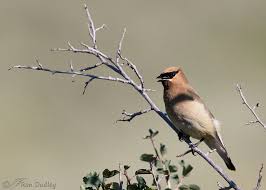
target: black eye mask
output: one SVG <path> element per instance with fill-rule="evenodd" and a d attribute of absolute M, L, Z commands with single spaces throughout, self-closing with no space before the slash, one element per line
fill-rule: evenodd
<path fill-rule="evenodd" d="M 180 71 L 175 71 L 171 72 L 163 73 L 158 77 L 156 78 L 166 79 L 164 80 L 171 79 Z"/>

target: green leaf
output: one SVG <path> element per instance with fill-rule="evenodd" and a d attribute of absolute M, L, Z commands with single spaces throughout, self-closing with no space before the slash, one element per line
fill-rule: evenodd
<path fill-rule="evenodd" d="M 172 190 L 170 188 L 166 188 L 165 190 Z"/>
<path fill-rule="evenodd" d="M 179 190 L 200 190 L 200 187 L 194 184 L 190 184 L 192 185 L 183 185 L 179 187 Z"/>
<path fill-rule="evenodd" d="M 160 174 L 164 174 L 164 169 L 162 168 L 157 168 L 157 170 L 156 171 Z"/>
<path fill-rule="evenodd" d="M 155 160 L 155 158 L 153 154 L 144 154 L 146 153 L 142 154 L 140 157 L 140 160 L 146 162 L 151 162 Z"/>
<path fill-rule="evenodd" d="M 144 178 L 140 176 L 136 176 L 137 181 L 139 185 L 146 185 L 146 182 Z"/>
<path fill-rule="evenodd" d="M 200 187 L 199 186 L 194 184 L 190 184 L 189 187 L 190 190 L 200 190 Z"/>
<path fill-rule="evenodd" d="M 186 176 L 192 171 L 193 167 L 190 165 L 186 166 L 188 167 L 184 166 L 183 167 L 182 175 L 185 177 Z"/>
<path fill-rule="evenodd" d="M 172 173 L 177 172 L 178 169 L 177 166 L 173 165 L 169 165 L 169 171 Z"/>
<path fill-rule="evenodd" d="M 155 160 L 155 167 L 158 168 L 162 168 L 163 166 L 162 162 L 159 160 Z"/>
<path fill-rule="evenodd" d="M 149 129 L 150 137 L 152 138 L 156 136 L 157 134 L 158 136 L 159 131 L 153 129 Z"/>
<path fill-rule="evenodd" d="M 180 182 L 179 177 L 179 175 L 178 174 L 174 174 L 171 178 L 178 184 Z"/>
<path fill-rule="evenodd" d="M 146 182 L 144 178 L 140 176 L 136 176 L 136 177 L 138 184 L 139 189 L 144 189 L 146 186 Z"/>
<path fill-rule="evenodd" d="M 165 145 L 161 143 L 160 144 L 160 152 L 163 157 L 166 153 L 167 151 L 166 145 Z"/>
<path fill-rule="evenodd" d="M 105 169 L 102 174 L 103 174 L 104 179 L 105 178 L 109 178 L 114 176 L 118 174 L 120 172 L 117 170 L 113 170 L 111 171 L 107 169 Z"/>
<path fill-rule="evenodd" d="M 131 166 L 125 165 L 124 166 L 124 170 L 128 170 L 130 167 Z"/>
<path fill-rule="evenodd" d="M 168 168 L 171 162 L 171 160 L 165 160 L 164 165 Z"/>
<path fill-rule="evenodd" d="M 94 190 L 93 187 L 88 186 L 84 189 L 89 190 Z"/>
<path fill-rule="evenodd" d="M 99 173 L 98 175 L 95 171 L 94 173 L 89 173 L 87 176 L 83 177 L 83 181 L 86 186 L 85 187 L 86 189 L 90 189 L 90 187 L 94 187 L 99 188 L 102 183 L 101 179 L 99 177 Z"/>
<path fill-rule="evenodd" d="M 120 187 L 119 183 L 115 182 L 110 182 L 112 183 L 109 183 L 104 186 L 106 188 L 104 189 L 113 190 L 119 190 L 120 188 Z"/>
<path fill-rule="evenodd" d="M 135 175 L 142 174 L 151 174 L 151 171 L 146 169 L 140 169 L 136 171 L 135 174 Z"/>
<path fill-rule="evenodd" d="M 139 190 L 138 185 L 137 183 L 135 183 L 127 185 L 127 190 Z"/>
<path fill-rule="evenodd" d="M 179 190 L 190 190 L 188 185 L 181 185 L 179 188 Z"/>

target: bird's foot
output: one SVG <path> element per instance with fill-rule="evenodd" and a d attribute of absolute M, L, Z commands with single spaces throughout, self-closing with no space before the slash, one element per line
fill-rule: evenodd
<path fill-rule="evenodd" d="M 181 131 L 182 132 L 178 132 L 178 136 L 180 141 L 182 142 L 185 138 L 189 138 L 189 136 L 188 136 Z"/>
<path fill-rule="evenodd" d="M 198 147 L 201 142 L 204 141 L 204 138 L 201 139 L 196 143 L 193 144 L 192 142 L 189 146 L 189 148 L 190 148 L 193 155 L 196 156 L 195 153 L 194 148 Z"/>
<path fill-rule="evenodd" d="M 204 141 L 204 138 L 200 139 L 197 143 L 193 144 L 196 146 L 194 147 L 198 147 L 200 143 Z"/>

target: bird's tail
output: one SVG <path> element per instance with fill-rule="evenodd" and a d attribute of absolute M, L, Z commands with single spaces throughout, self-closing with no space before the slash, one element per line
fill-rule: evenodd
<path fill-rule="evenodd" d="M 216 137 L 210 137 L 205 139 L 205 142 L 209 148 L 213 150 L 214 149 L 216 149 L 217 152 L 224 161 L 228 169 L 232 170 L 236 170 L 236 169 L 229 156 L 228 155 L 228 154 L 221 138 L 219 134 L 217 133 Z"/>

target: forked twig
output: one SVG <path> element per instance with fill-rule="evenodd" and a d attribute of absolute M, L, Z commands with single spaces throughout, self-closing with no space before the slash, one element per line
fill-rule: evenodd
<path fill-rule="evenodd" d="M 262 163 L 260 170 L 259 169 L 259 174 L 256 186 L 254 189 L 255 190 L 259 190 L 261 186 L 262 174 L 263 169 L 264 165 Z"/>
<path fill-rule="evenodd" d="M 137 116 L 140 116 L 141 115 L 149 112 L 152 111 L 152 108 L 147 109 L 136 112 L 132 113 L 129 113 L 124 110 L 123 109 L 123 113 L 122 111 L 123 118 L 116 121 L 125 121 L 129 122 Z"/>
<path fill-rule="evenodd" d="M 255 111 L 256 108 L 259 107 L 259 103 L 258 103 L 252 108 L 247 101 L 242 91 L 242 87 L 238 84 L 236 86 L 240 96 L 242 100 L 244 105 L 246 105 L 246 106 L 250 111 L 255 118 L 257 120 L 253 121 L 249 121 L 247 124 L 247 125 L 251 124 L 258 123 L 265 129 L 266 129 L 266 126 L 259 117 Z"/>

